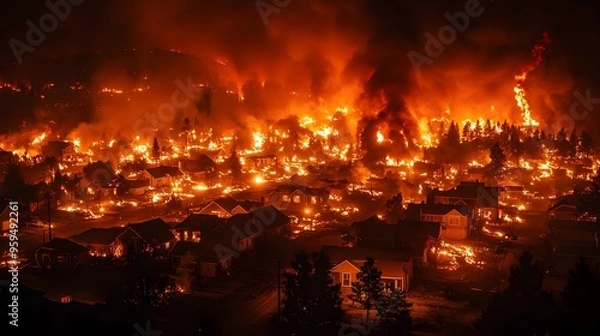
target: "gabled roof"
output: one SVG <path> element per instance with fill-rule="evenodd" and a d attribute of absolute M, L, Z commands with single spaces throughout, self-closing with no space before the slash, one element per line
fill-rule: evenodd
<path fill-rule="evenodd" d="M 180 160 L 182 169 L 191 172 L 204 172 L 207 170 L 216 166 L 216 164 L 211 158 L 204 154 L 200 154 L 197 159 L 184 160 Z"/>
<path fill-rule="evenodd" d="M 230 196 L 225 197 L 216 199 L 207 204 L 204 208 L 208 207 L 211 204 L 216 204 L 224 210 L 230 213 L 238 206 L 242 207 L 245 211 L 249 212 L 255 208 L 264 205 L 260 202 L 248 201 L 249 200 L 243 201 L 239 201 L 234 198 Z"/>
<path fill-rule="evenodd" d="M 82 179 L 77 182 L 76 186 L 81 189 L 85 189 L 89 187 L 92 187 L 98 189 L 101 188 L 95 184 L 90 180 L 84 177 Z"/>
<path fill-rule="evenodd" d="M 225 227 L 232 232 L 241 232 L 249 236 L 255 236 L 260 234 L 259 229 L 264 230 L 264 226 L 251 212 L 246 214 L 237 214 L 229 218 L 226 222 Z M 232 229 L 235 228 L 235 231 Z"/>
<path fill-rule="evenodd" d="M 156 218 L 151 220 L 139 223 L 133 224 L 129 224 L 128 227 L 132 228 L 138 235 L 148 243 L 155 246 L 171 241 L 175 238 L 171 231 L 169 226 L 162 218 Z"/>
<path fill-rule="evenodd" d="M 71 240 L 80 244 L 87 245 L 109 245 L 113 243 L 127 228 L 123 227 L 112 227 L 110 228 L 92 228 L 80 234 L 70 237 L 70 241 Z"/>
<path fill-rule="evenodd" d="M 392 224 L 383 224 L 369 223 L 364 221 L 361 223 L 355 223 L 352 225 L 360 239 L 365 240 L 388 241 L 392 241 L 396 242 L 403 241 L 410 241 L 421 244 L 431 238 L 435 239 L 439 238 L 441 224 L 434 222 L 403 220 L 394 225 Z"/>
<path fill-rule="evenodd" d="M 219 217 L 214 215 L 196 214 L 192 214 L 185 218 L 182 222 L 175 226 L 175 229 L 190 229 L 196 231 L 200 231 L 203 235 L 207 234 L 219 226 L 224 225 L 225 219 Z"/>
<path fill-rule="evenodd" d="M 218 245 L 208 244 L 203 241 L 203 242 L 198 243 L 186 241 L 178 241 L 169 253 L 172 256 L 178 256 L 180 257 L 188 255 L 200 262 L 215 263 L 234 256 L 234 254 L 228 251 L 233 251 L 232 247 L 227 245 L 220 245 L 226 247 L 223 249 L 219 249 Z"/>
<path fill-rule="evenodd" d="M 462 216 L 468 216 L 469 212 L 469 207 L 462 205 L 436 204 L 419 204 L 409 203 L 407 207 L 407 218 L 411 218 L 416 220 L 420 219 L 420 214 L 445 215 L 454 210 L 458 211 Z"/>
<path fill-rule="evenodd" d="M 183 174 L 179 168 L 178 167 L 162 166 L 158 166 L 160 167 L 148 168 L 145 170 L 154 178 L 160 178 L 168 176 L 175 177 L 179 177 L 183 175 Z"/>
<path fill-rule="evenodd" d="M 433 190 L 430 192 L 430 196 L 437 197 L 455 198 L 464 199 L 469 199 L 473 200 L 478 199 L 482 201 L 482 205 L 492 207 L 498 206 L 498 195 L 499 191 L 498 187 L 494 187 L 486 186 L 482 183 L 477 181 L 473 182 L 469 181 L 462 181 L 459 185 L 454 188 L 446 190 Z"/>
<path fill-rule="evenodd" d="M 230 212 L 237 206 L 240 204 L 237 200 L 230 196 L 226 196 L 226 197 L 216 199 L 211 202 L 211 203 L 215 203 L 225 210 L 225 211 Z"/>
<path fill-rule="evenodd" d="M 197 257 L 201 253 L 199 252 L 203 249 L 203 245 L 199 243 L 187 241 L 178 241 L 173 247 L 169 253 L 172 256 L 180 256 L 180 257 L 185 255 L 190 254 Z"/>
<path fill-rule="evenodd" d="M 290 223 L 290 218 L 276 208 L 272 206 L 267 206 L 256 209 L 251 212 L 259 220 L 265 225 L 267 230 L 277 228 L 286 225 Z"/>
<path fill-rule="evenodd" d="M 369 257 L 373 258 L 376 262 L 376 266 L 378 261 L 391 261 L 406 262 L 410 261 L 411 255 L 403 251 L 392 249 L 366 248 L 358 247 L 350 247 L 334 246 L 324 245 L 321 249 L 330 259 L 330 261 L 336 264 L 340 263 L 346 260 L 353 262 L 364 262 Z"/>
<path fill-rule="evenodd" d="M 550 207 L 548 211 L 552 211 L 562 206 L 566 205 L 574 207 L 578 210 L 581 210 L 584 206 L 583 202 L 582 202 L 578 196 L 574 195 L 567 195 L 560 198 Z"/>
<path fill-rule="evenodd" d="M 58 238 L 53 238 L 52 240 L 45 244 L 39 248 L 45 249 L 49 249 L 67 253 L 78 254 L 87 252 L 88 250 L 87 248 L 72 241 L 68 239 Z"/>
<path fill-rule="evenodd" d="M 125 186 L 130 189 L 134 189 L 139 188 L 149 187 L 149 180 L 145 179 L 142 179 L 138 180 L 126 180 L 125 182 Z"/>
<path fill-rule="evenodd" d="M 45 145 L 42 147 L 46 148 L 50 148 L 50 147 L 54 149 L 63 150 L 67 148 L 72 145 L 68 142 L 64 141 L 50 141 Z"/>
<path fill-rule="evenodd" d="M 318 188 L 311 188 L 306 186 L 300 185 L 280 185 L 273 191 L 278 192 L 284 192 L 289 193 L 300 192 L 306 195 L 315 196 L 328 197 L 329 193 L 326 189 Z"/>

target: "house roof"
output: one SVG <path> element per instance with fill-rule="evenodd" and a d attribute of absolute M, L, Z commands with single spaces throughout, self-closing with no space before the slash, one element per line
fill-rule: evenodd
<path fill-rule="evenodd" d="M 173 247 L 169 253 L 170 255 L 175 256 L 183 256 L 187 254 L 190 254 L 194 256 L 198 256 L 203 248 L 203 245 L 199 243 L 187 241 L 178 241 Z"/>
<path fill-rule="evenodd" d="M 231 246 L 222 244 L 221 245 L 208 243 L 203 240 L 202 242 L 198 243 L 186 241 L 178 241 L 169 253 L 172 256 L 180 256 L 190 255 L 199 262 L 215 263 L 234 256 L 233 250 Z"/>
<path fill-rule="evenodd" d="M 209 157 L 205 154 L 200 154 L 197 159 L 185 160 L 180 160 L 182 169 L 191 172 L 203 172 L 207 170 L 216 166 L 216 163 Z"/>
<path fill-rule="evenodd" d="M 436 222 L 432 222 L 413 220 L 400 220 L 396 225 L 392 224 L 379 223 L 375 222 L 369 218 L 365 221 L 353 223 L 352 226 L 354 230 L 356 230 L 361 239 L 367 239 L 387 241 L 394 240 L 425 241 L 430 237 L 436 239 L 439 237 L 441 224 Z"/>
<path fill-rule="evenodd" d="M 128 228 L 122 227 L 112 227 L 110 228 L 92 228 L 80 234 L 70 237 L 70 241 L 71 240 L 80 244 L 101 245 L 108 245 L 112 244 L 116 240 L 118 236 L 122 234 Z"/>
<path fill-rule="evenodd" d="M 592 232 L 600 232 L 600 223 L 596 222 L 585 221 L 563 220 L 548 220 L 548 227 L 551 229 L 562 231 Z"/>
<path fill-rule="evenodd" d="M 219 198 L 212 201 L 205 205 L 204 209 L 211 204 L 216 204 L 224 210 L 230 213 L 238 206 L 242 207 L 245 211 L 249 212 L 255 208 L 264 205 L 259 202 L 249 201 L 247 200 L 243 201 L 239 201 L 234 198 L 230 196 L 225 197 Z"/>
<path fill-rule="evenodd" d="M 150 186 L 149 185 L 149 180 L 145 179 L 142 179 L 138 180 L 126 180 L 125 183 L 126 187 L 130 189 L 142 188 Z"/>
<path fill-rule="evenodd" d="M 241 232 L 247 235 L 251 236 L 259 235 L 265 228 L 255 215 L 251 213 L 245 214 L 237 214 L 231 217 L 226 221 L 225 226 L 226 227 L 234 232 L 232 229 L 235 228 L 235 232 Z"/>
<path fill-rule="evenodd" d="M 439 238 L 441 226 L 441 223 L 433 222 L 422 221 L 412 220 L 399 220 L 396 225 L 397 229 L 401 236 L 412 237 L 421 241 L 424 241 L 430 238 L 434 238 L 435 239 Z"/>
<path fill-rule="evenodd" d="M 392 249 L 366 248 L 358 247 L 348 247 L 324 245 L 321 249 L 330 259 L 333 263 L 337 264 L 347 260 L 353 262 L 359 262 L 358 266 L 369 257 L 373 258 L 376 262 L 376 266 L 378 261 L 387 261 L 406 262 L 410 261 L 411 255 L 403 251 Z"/>
<path fill-rule="evenodd" d="M 385 221 L 384 221 L 380 219 L 376 216 L 372 216 L 360 221 L 354 222 L 351 226 L 356 227 L 354 228 L 359 228 L 365 225 L 381 225 L 386 224 Z"/>
<path fill-rule="evenodd" d="M 565 195 L 567 196 L 560 197 L 557 201 L 552 204 L 548 210 L 550 212 L 563 205 L 568 205 L 573 206 L 578 210 L 579 210 L 583 207 L 584 203 L 580 200 L 578 196 L 574 195 Z"/>
<path fill-rule="evenodd" d="M 55 250 L 62 252 L 65 252 L 75 254 L 86 253 L 89 249 L 68 239 L 60 238 L 53 238 L 52 240 L 45 244 L 39 248 Z"/>
<path fill-rule="evenodd" d="M 466 216 L 469 214 L 469 207 L 462 205 L 436 204 L 419 204 L 409 203 L 407 207 L 407 218 L 420 219 L 420 213 L 424 214 L 445 215 L 454 210 L 458 211 L 461 215 Z"/>
<path fill-rule="evenodd" d="M 326 189 L 320 188 L 311 188 L 306 186 L 300 185 L 279 185 L 275 190 L 275 192 L 283 192 L 292 193 L 298 191 L 302 192 L 306 195 L 315 196 L 328 197 L 329 193 Z"/>
<path fill-rule="evenodd" d="M 441 197 L 465 199 L 478 199 L 482 201 L 481 205 L 493 207 L 498 205 L 498 187 L 485 186 L 485 184 L 477 181 L 474 182 L 470 181 L 462 181 L 459 185 L 454 188 L 446 190 L 432 190 L 430 195 L 436 197 L 436 196 Z"/>
<path fill-rule="evenodd" d="M 131 228 L 141 237 L 148 243 L 155 246 L 161 244 L 171 241 L 175 238 L 171 231 L 169 226 L 162 218 L 156 218 L 151 220 L 139 223 L 131 224 L 127 226 Z"/>
<path fill-rule="evenodd" d="M 252 213 L 255 216 L 266 226 L 266 229 L 272 229 L 280 227 L 286 225 L 290 223 L 290 218 L 282 212 L 273 206 L 266 206 L 253 210 Z"/>
<path fill-rule="evenodd" d="M 148 168 L 145 170 L 154 178 L 161 178 L 166 176 L 177 177 L 184 175 L 178 167 L 162 166 L 158 166 L 160 167 Z"/>
<path fill-rule="evenodd" d="M 185 218 L 182 222 L 175 226 L 175 229 L 187 229 L 196 230 L 202 232 L 202 234 L 206 234 L 213 230 L 217 227 L 222 225 L 225 223 L 225 219 L 219 217 L 214 215 L 196 214 L 192 214 Z"/>
<path fill-rule="evenodd" d="M 416 256 L 422 255 L 424 247 L 429 239 L 439 239 L 441 224 L 436 222 L 412 221 L 405 220 L 403 221 L 398 221 L 398 224 L 384 224 L 370 223 L 366 220 L 361 223 L 354 223 L 352 226 L 360 241 L 367 241 L 371 244 L 374 242 L 390 242 L 398 247 L 402 247 L 405 241 L 410 243 L 410 247 L 405 248 L 411 255 Z"/>
<path fill-rule="evenodd" d="M 72 145 L 68 142 L 64 141 L 50 141 L 45 145 L 43 146 L 44 150 L 46 148 L 51 148 L 54 150 L 63 150 L 67 149 L 67 148 Z"/>

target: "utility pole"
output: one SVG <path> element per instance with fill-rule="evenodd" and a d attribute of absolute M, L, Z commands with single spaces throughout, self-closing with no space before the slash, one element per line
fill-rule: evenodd
<path fill-rule="evenodd" d="M 47 202 L 48 222 L 48 240 L 51 241 L 52 239 L 52 232 L 51 213 L 51 195 L 52 191 L 50 190 L 48 190 L 47 197 Z"/>
<path fill-rule="evenodd" d="M 277 261 L 278 287 L 277 291 L 278 309 L 278 319 L 281 323 L 282 318 L 281 313 L 281 269 L 280 260 L 279 257 Z"/>

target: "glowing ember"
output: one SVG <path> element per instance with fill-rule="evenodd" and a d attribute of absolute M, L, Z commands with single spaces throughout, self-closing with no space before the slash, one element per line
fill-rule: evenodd
<path fill-rule="evenodd" d="M 383 143 L 385 139 L 383 133 L 379 130 L 378 130 L 376 135 L 377 139 L 376 138 L 377 143 L 381 144 L 382 143 Z"/>
<path fill-rule="evenodd" d="M 38 136 L 32 141 L 32 145 L 37 145 L 44 141 L 47 135 L 46 132 L 44 132 Z"/>
<path fill-rule="evenodd" d="M 198 184 L 194 186 L 193 185 L 193 189 L 197 191 L 204 191 L 210 189 L 204 184 Z"/>

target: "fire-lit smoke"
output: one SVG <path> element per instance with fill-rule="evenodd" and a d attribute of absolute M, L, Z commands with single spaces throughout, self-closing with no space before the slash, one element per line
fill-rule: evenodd
<path fill-rule="evenodd" d="M 573 87 L 568 67 L 555 57 L 543 83 L 528 75 L 538 65 L 547 42 L 534 49 L 534 61 L 518 76 L 516 90 L 514 73 L 523 65 L 521 45 L 528 45 L 538 33 L 515 25 L 513 15 L 532 17 L 530 10 L 538 13 L 535 5 L 516 14 L 511 4 L 486 4 L 482 18 L 472 19 L 467 30 L 457 35 L 457 39 L 417 75 L 406 55 L 411 50 L 423 53 L 427 31 L 435 35 L 439 28 L 449 24 L 444 15 L 464 10 L 464 1 L 335 1 L 313 0 L 294 2 L 269 18 L 269 24 L 265 26 L 254 3 L 241 4 L 238 0 L 210 1 L 173 0 L 167 4 L 157 0 L 133 0 L 126 3 L 109 1 L 87 3 L 77 8 L 56 33 L 57 38 L 36 49 L 34 56 L 51 60 L 37 63 L 29 57 L 11 76 L 15 78 L 35 78 L 45 82 L 57 77 L 48 74 L 50 68 L 62 76 L 73 66 L 83 69 L 85 88 L 77 92 L 77 97 L 89 97 L 89 109 L 75 113 L 69 110 L 61 120 L 56 112 L 35 114 L 40 124 L 52 119 L 65 130 L 57 132 L 68 138 L 81 138 L 83 146 L 106 139 L 127 143 L 148 146 L 156 136 L 163 147 L 187 116 L 198 131 L 218 137 L 232 137 L 239 148 L 255 149 L 255 133 L 268 140 L 272 133 L 282 133 L 286 121 L 297 120 L 291 126 L 307 129 L 315 134 L 334 134 L 320 139 L 331 147 L 344 136 L 342 143 L 359 143 L 370 158 L 381 159 L 389 151 L 398 156 L 409 155 L 414 145 L 429 146 L 437 143 L 428 132 L 427 123 L 441 117 L 457 121 L 487 119 L 527 124 L 541 123 L 568 108 Z M 178 81 L 195 85 L 196 90 L 170 118 L 161 118 L 159 112 L 161 105 L 171 102 Z M 56 54 L 85 59 L 77 63 L 60 58 L 52 62 Z M 567 40 L 553 29 L 554 44 Z M 534 25 L 546 27 L 558 20 L 541 20 Z M 20 37 L 23 26 L 20 20 L 15 26 Z M 536 111 L 536 120 L 531 119 L 531 105 Z M 302 130 L 298 130 L 298 142 L 303 143 Z M 313 148 L 306 142 L 299 147 Z M 524 84 L 527 77 L 527 101 Z M 102 31 L 91 28 L 103 25 Z M 90 60 L 80 55 L 93 55 Z M 515 107 L 515 94 L 520 105 Z M 267 140 L 260 146 L 268 148 Z"/>
<path fill-rule="evenodd" d="M 523 126 L 539 126 L 539 122 L 532 118 L 531 109 L 527 100 L 524 87 L 525 82 L 529 73 L 534 70 L 542 63 L 544 52 L 551 41 L 547 32 L 544 32 L 542 39 L 537 43 L 531 51 L 534 60 L 522 69 L 521 73 L 515 76 L 517 82 L 514 88 L 516 102 L 522 112 Z"/>

